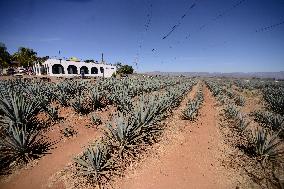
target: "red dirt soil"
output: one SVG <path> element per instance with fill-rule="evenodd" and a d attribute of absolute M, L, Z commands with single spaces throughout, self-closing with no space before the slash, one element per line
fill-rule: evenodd
<path fill-rule="evenodd" d="M 14 173 L 7 178 L 0 181 L 0 189 L 35 189 L 48 188 L 48 180 L 57 172 L 65 168 L 68 163 L 72 162 L 74 157 L 83 151 L 84 147 L 85 147 L 91 142 L 98 138 L 99 133 L 97 129 L 93 128 L 88 128 L 86 125 L 90 124 L 90 115 L 86 116 L 81 116 L 74 112 L 73 108 L 67 107 L 69 108 L 60 108 L 60 116 L 65 117 L 65 121 L 55 124 L 45 135 L 52 141 L 58 141 L 53 147 L 55 148 L 51 150 L 50 149 L 49 153 L 38 160 L 33 162 L 34 166 L 27 166 Z M 73 137 L 68 139 L 61 136 L 63 135 L 59 131 L 65 127 L 71 127 L 78 133 Z M 105 124 L 109 111 L 99 112 L 97 113 Z"/>
<path fill-rule="evenodd" d="M 221 165 L 222 159 L 226 158 L 224 153 L 227 146 L 224 145 L 222 137 L 217 124 L 217 117 L 218 113 L 214 106 L 215 102 L 214 99 L 208 89 L 204 87 L 204 102 L 197 120 L 196 122 L 192 122 L 180 119 L 180 112 L 184 109 L 189 98 L 192 98 L 196 90 L 196 86 L 189 95 L 182 102 L 180 107 L 173 112 L 173 116 L 169 119 L 167 125 L 172 130 L 176 130 L 175 133 L 170 133 L 171 136 L 167 136 L 168 141 L 160 145 L 158 155 L 147 158 L 141 165 L 130 172 L 120 181 L 115 185 L 119 185 L 115 188 L 136 189 L 169 189 L 176 188 L 180 189 L 199 188 L 197 189 L 208 188 L 212 189 L 215 188 L 236 188 L 238 181 L 238 175 L 230 170 L 227 170 Z M 183 128 L 181 132 L 181 127 Z"/>

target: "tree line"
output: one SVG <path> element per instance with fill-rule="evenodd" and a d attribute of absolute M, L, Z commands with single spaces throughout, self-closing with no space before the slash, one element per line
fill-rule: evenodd
<path fill-rule="evenodd" d="M 36 52 L 32 49 L 24 47 L 19 47 L 18 51 L 12 54 L 9 53 L 5 44 L 0 42 L 0 65 L 1 69 L 6 68 L 12 66 L 12 65 L 13 62 L 17 62 L 19 66 L 21 66 L 25 68 L 28 67 L 32 66 L 35 62 L 40 63 L 49 58 L 47 57 L 38 57 Z"/>

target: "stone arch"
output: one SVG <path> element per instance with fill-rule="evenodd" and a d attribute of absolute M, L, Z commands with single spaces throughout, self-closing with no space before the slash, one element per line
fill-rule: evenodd
<path fill-rule="evenodd" d="M 78 74 L 78 70 L 76 66 L 74 65 L 69 65 L 67 69 L 68 70 L 68 74 Z"/>
<path fill-rule="evenodd" d="M 96 67 L 92 67 L 91 70 L 91 74 L 98 74 L 98 68 Z"/>
<path fill-rule="evenodd" d="M 58 64 L 54 64 L 52 67 L 52 73 L 55 74 L 64 74 L 64 67 L 62 65 Z"/>
<path fill-rule="evenodd" d="M 80 73 L 84 72 L 82 73 L 86 74 L 89 74 L 89 70 L 86 66 L 82 66 L 80 69 Z"/>

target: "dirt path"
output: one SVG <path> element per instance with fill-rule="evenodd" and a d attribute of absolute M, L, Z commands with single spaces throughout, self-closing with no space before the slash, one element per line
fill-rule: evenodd
<path fill-rule="evenodd" d="M 167 121 L 168 127 L 171 130 L 165 138 L 165 140 L 159 145 L 158 154 L 144 160 L 139 167 L 131 171 L 118 183 L 116 188 L 131 189 L 155 189 L 153 188 L 169 189 L 176 188 L 180 189 L 199 188 L 197 189 L 208 188 L 212 189 L 215 188 L 236 188 L 237 184 L 237 176 L 230 170 L 226 170 L 222 165 L 221 167 L 222 158 L 225 158 L 224 154 L 226 146 L 224 145 L 222 137 L 217 124 L 217 117 L 218 113 L 214 106 L 214 102 L 215 102 L 208 89 L 204 87 L 205 99 L 197 121 L 193 123 L 189 121 L 183 120 L 179 116 L 181 112 L 185 107 L 188 99 L 193 97 L 197 87 L 195 86 L 191 93 L 183 100 L 179 108 L 174 111 L 172 116 Z"/>

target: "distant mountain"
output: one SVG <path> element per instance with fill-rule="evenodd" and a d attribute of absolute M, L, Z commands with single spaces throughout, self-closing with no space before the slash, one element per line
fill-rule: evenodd
<path fill-rule="evenodd" d="M 166 76 L 164 75 L 177 76 L 182 76 L 180 75 L 186 76 L 190 76 L 195 77 L 193 76 L 210 77 L 224 77 L 243 78 L 261 78 L 282 79 L 283 81 L 284 77 L 284 71 L 276 72 L 247 72 L 249 73 L 239 72 L 226 73 L 216 72 L 174 72 L 166 72 L 155 71 L 151 72 L 146 72 L 143 74 L 152 75 L 161 75 Z"/>

